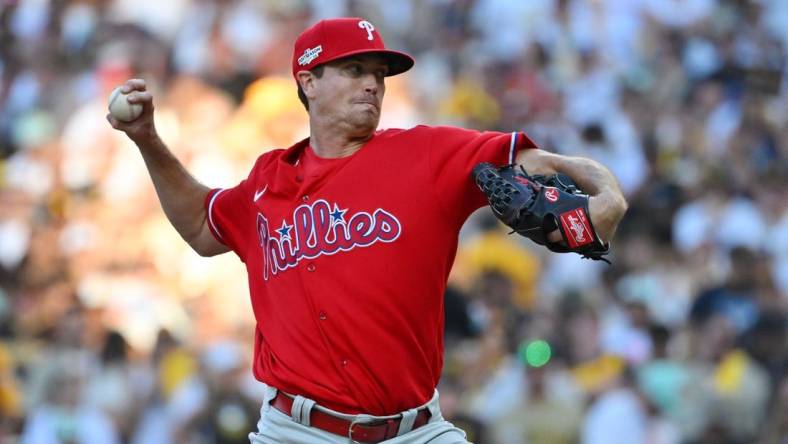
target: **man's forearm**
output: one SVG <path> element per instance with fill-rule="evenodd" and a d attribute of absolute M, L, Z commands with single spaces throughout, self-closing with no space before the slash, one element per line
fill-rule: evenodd
<path fill-rule="evenodd" d="M 574 180 L 581 189 L 591 196 L 607 193 L 621 194 L 617 180 L 610 171 L 598 162 L 591 159 L 578 157 L 564 157 L 559 161 L 555 162 L 554 169 L 558 172 L 565 174 Z"/>
<path fill-rule="evenodd" d="M 564 157 L 561 161 L 556 163 L 555 167 L 556 171 L 565 174 L 574 180 L 577 185 L 590 196 L 589 201 L 589 210 L 591 218 L 598 235 L 605 241 L 612 239 L 619 223 L 627 209 L 627 205 L 616 179 L 610 171 L 598 162 L 591 159 L 575 157 Z"/>
<path fill-rule="evenodd" d="M 526 169 L 529 174 L 544 175 L 551 175 L 557 173 L 562 173 L 572 178 L 583 191 L 592 196 L 608 191 L 621 193 L 616 179 L 610 171 L 598 162 L 591 159 L 579 157 L 572 157 L 554 154 L 543 150 L 525 150 L 519 155 L 517 161 Z"/>
<path fill-rule="evenodd" d="M 205 221 L 204 198 L 209 188 L 199 183 L 183 166 L 167 147 L 160 138 L 156 137 L 138 145 L 152 180 L 160 202 L 165 214 L 171 223 L 182 237 L 191 244 L 200 234 Z"/>

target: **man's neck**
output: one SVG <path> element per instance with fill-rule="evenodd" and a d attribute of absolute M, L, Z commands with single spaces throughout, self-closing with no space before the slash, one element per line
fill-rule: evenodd
<path fill-rule="evenodd" d="M 345 130 L 339 125 L 334 126 L 330 125 L 323 125 L 311 118 L 310 125 L 310 146 L 317 156 L 323 158 L 340 158 L 350 156 L 360 149 L 364 144 L 372 138 L 374 131 L 367 133 L 353 133 Z"/>

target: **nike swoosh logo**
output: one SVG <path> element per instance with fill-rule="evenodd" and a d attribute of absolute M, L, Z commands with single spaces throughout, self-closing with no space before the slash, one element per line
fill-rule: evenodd
<path fill-rule="evenodd" d="M 255 192 L 254 198 L 254 202 L 256 202 L 263 196 L 266 191 L 268 186 L 266 185 L 262 190 Z"/>

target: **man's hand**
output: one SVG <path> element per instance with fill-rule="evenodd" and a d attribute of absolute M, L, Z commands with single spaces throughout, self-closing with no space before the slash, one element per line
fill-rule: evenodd
<path fill-rule="evenodd" d="M 107 114 L 106 118 L 114 129 L 125 132 L 129 138 L 141 147 L 149 145 L 158 138 L 153 119 L 154 111 L 152 94 L 148 92 L 145 80 L 141 79 L 129 79 L 121 87 L 121 92 L 129 95 L 127 100 L 131 103 L 141 104 L 143 108 L 142 114 L 136 119 L 130 122 L 124 122 L 114 118 L 111 114 Z"/>

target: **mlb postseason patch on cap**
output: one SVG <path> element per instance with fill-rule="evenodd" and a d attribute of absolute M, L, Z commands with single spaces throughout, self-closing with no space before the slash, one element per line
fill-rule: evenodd
<path fill-rule="evenodd" d="M 314 48 L 309 48 L 305 50 L 303 54 L 298 60 L 298 64 L 303 66 L 309 64 L 319 56 L 322 51 L 322 46 L 318 46 Z"/>

